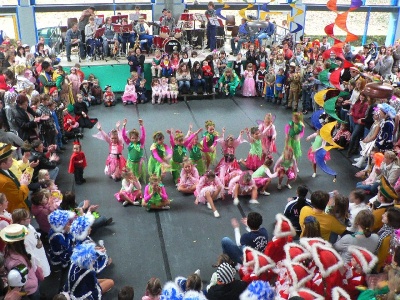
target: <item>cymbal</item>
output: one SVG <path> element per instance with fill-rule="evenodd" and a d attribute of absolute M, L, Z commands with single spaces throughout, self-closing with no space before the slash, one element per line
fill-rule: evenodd
<path fill-rule="evenodd" d="M 266 22 L 254 21 L 249 22 L 247 23 L 249 27 L 262 28 L 264 28 L 268 26 L 268 23 Z"/>

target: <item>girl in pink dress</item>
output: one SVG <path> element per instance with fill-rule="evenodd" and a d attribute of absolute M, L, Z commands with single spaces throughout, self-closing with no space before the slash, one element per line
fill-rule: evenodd
<path fill-rule="evenodd" d="M 179 63 L 180 59 L 179 52 L 175 51 L 174 51 L 171 56 L 171 67 L 174 75 L 176 71 L 179 67 Z"/>
<path fill-rule="evenodd" d="M 270 155 L 273 153 L 277 153 L 276 144 L 276 131 L 275 127 L 273 123 L 273 116 L 271 113 L 267 113 L 264 118 L 264 122 L 259 124 L 259 128 L 261 135 L 262 136 L 261 141 L 263 152 L 266 156 Z"/>
<path fill-rule="evenodd" d="M 125 168 L 122 172 L 122 185 L 121 189 L 115 196 L 118 202 L 123 202 L 123 206 L 128 206 L 129 204 L 136 205 L 141 205 L 141 185 L 137 177 L 135 177 L 131 170 Z"/>
<path fill-rule="evenodd" d="M 219 198 L 224 199 L 224 186 L 212 170 L 208 170 L 205 175 L 201 177 L 194 194 L 196 197 L 195 204 L 201 203 L 206 204 L 208 208 L 213 210 L 213 213 L 216 218 L 221 217 L 214 205 L 214 201 Z"/>
<path fill-rule="evenodd" d="M 251 204 L 259 204 L 257 198 L 258 196 L 257 187 L 249 171 L 246 171 L 230 180 L 228 190 L 228 194 L 231 194 L 233 198 L 233 204 L 238 206 L 239 202 L 239 195 L 251 195 L 251 200 L 248 202 Z"/>
<path fill-rule="evenodd" d="M 160 83 L 162 103 L 167 102 L 167 98 L 168 100 L 168 104 L 172 103 L 171 102 L 171 94 L 169 90 L 168 80 L 166 77 L 162 77 L 160 81 Z"/>
<path fill-rule="evenodd" d="M 132 102 L 130 103 L 136 104 L 137 98 L 136 89 L 135 91 L 135 86 L 132 79 L 128 79 L 126 84 L 124 93 L 122 97 L 123 105 L 126 105 L 127 103 L 128 102 Z"/>
<path fill-rule="evenodd" d="M 70 75 L 69 73 L 68 78 L 71 84 L 72 92 L 75 101 L 75 103 L 77 99 L 76 96 L 78 94 L 80 94 L 80 90 L 81 82 L 80 78 L 77 73 L 77 69 L 74 67 L 73 66 L 70 70 Z"/>
<path fill-rule="evenodd" d="M 196 167 L 193 165 L 189 158 L 185 158 L 183 163 L 183 167 L 180 173 L 180 178 L 177 189 L 181 192 L 191 194 L 195 192 L 197 184 L 198 184 L 199 180 L 199 174 Z"/>
<path fill-rule="evenodd" d="M 225 131 L 224 127 L 222 131 L 222 136 L 217 142 L 221 144 L 222 149 L 223 157 L 218 164 L 216 168 L 216 173 L 223 184 L 226 186 L 229 184 L 229 175 L 231 172 L 240 168 L 239 164 L 235 156 L 236 148 L 242 143 L 246 141 L 242 139 L 243 129 L 240 133 L 237 139 L 236 139 L 230 134 L 225 141 L 224 137 Z"/>
<path fill-rule="evenodd" d="M 247 67 L 243 74 L 244 78 L 243 88 L 243 92 L 242 93 L 244 97 L 252 97 L 256 96 L 256 90 L 254 77 L 254 73 L 253 64 L 251 63 L 250 62 L 247 66 Z"/>
<path fill-rule="evenodd" d="M 109 136 L 102 130 L 100 122 L 96 125 L 99 132 L 93 136 L 101 140 L 106 141 L 109 145 L 109 154 L 106 160 L 105 173 L 116 181 L 120 180 L 122 175 L 122 171 L 126 164 L 126 160 L 122 154 L 124 146 L 120 129 L 119 131 L 120 124 L 118 121 L 116 125 L 117 129 L 113 129 Z"/>
<path fill-rule="evenodd" d="M 246 168 L 253 171 L 257 170 L 263 163 L 265 159 L 266 155 L 263 151 L 261 141 L 261 135 L 260 131 L 258 127 L 252 127 L 250 130 L 246 127 L 246 132 L 249 140 L 250 146 L 250 150 L 245 162 Z"/>
<path fill-rule="evenodd" d="M 162 103 L 162 97 L 161 88 L 159 80 L 160 79 L 154 78 L 151 85 L 152 87 L 152 102 L 153 106 L 156 102 L 156 98 L 159 105 L 160 104 Z"/>

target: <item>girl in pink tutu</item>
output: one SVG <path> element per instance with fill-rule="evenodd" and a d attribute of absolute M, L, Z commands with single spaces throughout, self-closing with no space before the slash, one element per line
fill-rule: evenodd
<path fill-rule="evenodd" d="M 236 148 L 242 143 L 246 141 L 242 139 L 243 129 L 236 140 L 231 134 L 225 140 L 224 135 L 225 137 L 225 128 L 223 128 L 222 133 L 222 137 L 217 140 L 221 144 L 223 157 L 222 158 L 216 167 L 215 172 L 219 177 L 221 182 L 226 186 L 229 184 L 229 173 L 240 168 L 239 164 L 235 156 Z"/>
<path fill-rule="evenodd" d="M 290 181 L 294 181 L 297 177 L 297 163 L 292 148 L 286 145 L 282 155 L 281 156 L 276 163 L 274 168 L 274 172 L 277 172 L 278 178 L 278 189 L 281 190 L 282 188 L 282 182 L 285 175 L 287 176 L 287 180 L 286 187 L 290 189 L 292 188 L 290 184 L 289 183 Z"/>
<path fill-rule="evenodd" d="M 129 204 L 138 206 L 141 205 L 141 185 L 137 177 L 134 176 L 132 172 L 128 169 L 124 169 L 122 172 L 122 185 L 121 190 L 114 195 L 119 202 L 123 202 L 123 206 L 128 206 Z"/>
<path fill-rule="evenodd" d="M 177 189 L 181 192 L 184 193 L 191 194 L 195 192 L 197 184 L 198 184 L 199 180 L 199 174 L 196 167 L 194 166 L 189 158 L 185 158 L 183 163 L 183 167 L 180 173 L 180 178 Z"/>
<path fill-rule="evenodd" d="M 270 168 L 273 164 L 273 160 L 272 156 L 267 156 L 262 166 L 261 166 L 252 174 L 252 178 L 253 178 L 257 187 L 261 189 L 259 193 L 262 195 L 266 195 L 266 196 L 270 195 L 270 193 L 266 191 L 270 183 L 272 178 L 274 178 L 278 176 L 278 172 L 272 173 L 271 174 Z"/>
<path fill-rule="evenodd" d="M 260 124 L 259 123 L 259 128 L 261 135 L 261 141 L 263 152 L 267 156 L 273 153 L 277 153 L 276 144 L 276 131 L 275 126 L 273 123 L 273 116 L 270 112 L 265 115 L 264 122 Z"/>
<path fill-rule="evenodd" d="M 128 79 L 126 84 L 124 93 L 122 97 L 123 105 L 126 105 L 127 103 L 128 102 L 132 102 L 130 103 L 136 104 L 137 98 L 136 89 L 135 91 L 135 86 L 132 79 Z"/>
<path fill-rule="evenodd" d="M 253 64 L 251 63 L 250 62 L 247 66 L 247 67 L 243 74 L 244 78 L 243 89 L 243 93 L 242 91 L 243 96 L 248 97 L 252 97 L 256 96 L 256 92 L 254 76 L 255 75 L 254 72 Z"/>
<path fill-rule="evenodd" d="M 122 153 L 124 146 L 120 129 L 119 131 L 120 124 L 119 120 L 116 125 L 118 129 L 113 129 L 109 136 L 102 130 L 100 122 L 96 125 L 99 132 L 93 136 L 99 139 L 106 141 L 109 145 L 109 154 L 106 161 L 105 174 L 117 181 L 121 179 L 122 170 L 123 170 L 126 164 L 126 160 L 123 156 Z"/>
<path fill-rule="evenodd" d="M 214 201 L 219 198 L 224 199 L 224 186 L 212 170 L 208 170 L 205 175 L 201 177 L 194 194 L 196 197 L 195 204 L 201 203 L 205 204 L 206 202 L 208 208 L 213 210 L 213 213 L 216 218 L 221 217 L 217 210 L 214 204 Z"/>
<path fill-rule="evenodd" d="M 325 147 L 326 143 L 322 138 L 320 135 L 320 131 L 318 130 L 313 134 L 312 134 L 306 138 L 307 142 L 314 138 L 314 140 L 311 146 L 308 151 L 308 158 L 312 164 L 313 170 L 313 172 L 312 177 L 315 178 L 316 176 L 316 166 L 317 166 L 316 162 L 315 155 L 317 151 L 318 150 Z M 325 155 L 324 160 L 326 161 L 330 160 L 330 155 L 328 150 Z"/>
<path fill-rule="evenodd" d="M 239 202 L 239 196 L 246 195 L 251 195 L 251 200 L 248 202 L 251 204 L 259 204 L 257 198 L 258 196 L 257 187 L 254 180 L 252 178 L 251 173 L 247 171 L 231 179 L 229 183 L 228 193 L 232 195 L 233 199 L 233 204 L 238 206 Z"/>
<path fill-rule="evenodd" d="M 166 103 L 168 99 L 168 104 L 172 103 L 171 102 L 171 94 L 169 90 L 169 87 L 168 80 L 166 77 L 162 77 L 160 81 L 160 83 L 162 103 Z"/>
<path fill-rule="evenodd" d="M 246 127 L 246 131 L 250 145 L 250 149 L 249 153 L 245 162 L 246 168 L 253 171 L 257 170 L 263 163 L 265 159 L 266 155 L 263 152 L 261 141 L 261 135 L 260 131 L 258 127 L 252 127 L 250 130 Z"/>

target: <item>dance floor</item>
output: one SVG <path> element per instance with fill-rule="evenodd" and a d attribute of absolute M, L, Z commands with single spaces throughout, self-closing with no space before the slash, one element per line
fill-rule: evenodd
<path fill-rule="evenodd" d="M 109 255 L 113 260 L 113 264 L 100 274 L 98 278 L 112 278 L 115 282 L 115 286 L 103 299 L 117 299 L 117 292 L 122 286 L 129 285 L 134 287 L 137 300 L 143 295 L 147 281 L 152 277 L 159 277 L 163 283 L 178 276 L 187 276 L 199 268 L 204 283 L 209 281 L 214 270 L 212 267 L 221 251 L 220 239 L 226 235 L 234 239 L 234 234 L 231 224 L 231 218 L 242 218 L 252 211 L 260 212 L 264 218 L 264 224 L 272 238 L 275 214 L 283 211 L 288 198 L 294 196 L 298 185 L 305 184 L 313 191 L 320 189 L 328 191 L 337 189 L 346 196 L 355 187 L 356 179 L 353 174 L 357 171 L 343 153 L 336 150 L 332 151 L 329 165 L 338 172 L 337 182 L 333 183 L 333 177 L 317 169 L 317 178 L 312 178 L 312 167 L 307 158 L 307 151 L 312 143 L 304 141 L 306 137 L 314 131 L 306 125 L 305 136 L 302 140 L 303 157 L 299 163 L 300 173 L 291 190 L 284 187 L 282 191 L 277 191 L 277 180 L 272 180 L 269 191 L 272 195 L 259 197 L 260 205 L 248 205 L 249 198 L 241 198 L 239 206 L 234 206 L 230 195 L 223 201 L 217 201 L 216 205 L 221 217 L 216 219 L 205 205 L 194 205 L 194 196 L 180 194 L 173 185 L 172 178 L 169 174 L 164 183 L 172 201 L 170 210 L 147 212 L 144 208 L 132 206 L 124 207 L 114 199 L 114 194 L 120 190 L 121 182 L 116 182 L 104 175 L 104 164 L 108 151 L 108 144 L 91 136 L 96 133 L 96 128 L 85 130 L 82 146 L 88 161 L 88 166 L 85 170 L 86 184 L 79 186 L 73 185 L 73 175 L 67 173 L 67 166 L 73 143 L 67 144 L 67 150 L 62 156 L 62 165 L 58 183 L 61 191 L 75 190 L 78 202 L 89 198 L 93 204 L 100 204 L 99 211 L 102 215 L 113 218 L 115 222 L 110 226 L 98 230 L 92 238 L 97 241 L 103 239 Z M 291 118 L 290 111 L 259 98 L 247 98 L 237 97 L 233 99 L 196 100 L 170 105 L 155 105 L 123 106 L 120 101 L 115 107 L 109 108 L 98 106 L 90 108 L 90 116 L 99 118 L 104 131 L 109 132 L 118 120 L 128 119 L 127 129 L 138 128 L 138 118 L 142 118 L 147 132 L 146 147 L 146 158 L 150 155 L 149 148 L 152 142 L 152 133 L 157 130 L 165 130 L 172 127 L 186 132 L 189 124 L 193 124 L 194 131 L 203 126 L 207 119 L 215 120 L 216 130 L 220 132 L 224 126 L 227 134 L 237 136 L 244 127 L 256 126 L 258 120 L 262 120 L 266 112 L 270 112 L 276 115 L 275 125 L 278 133 L 277 142 L 279 155 L 284 147 L 284 126 Z M 45 280 L 41 289 L 48 297 L 56 292 L 59 273 L 55 273 Z M 249 150 L 249 143 L 243 143 L 237 148 L 237 158 L 245 158 Z M 221 151 L 218 147 L 218 159 L 221 159 Z M 309 123 L 308 114 L 304 120 Z M 277 160 L 278 154 L 273 159 Z"/>

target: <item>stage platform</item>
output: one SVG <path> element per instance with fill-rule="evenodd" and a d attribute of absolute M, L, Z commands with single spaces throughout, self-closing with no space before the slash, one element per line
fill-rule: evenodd
<path fill-rule="evenodd" d="M 263 216 L 263 224 L 267 229 L 271 239 L 276 213 L 283 211 L 289 197 L 295 196 L 297 187 L 301 184 L 305 184 L 313 191 L 320 189 L 328 191 L 337 189 L 346 196 L 354 188 L 357 180 L 353 175 L 357 170 L 343 152 L 332 150 L 329 165 L 338 172 L 337 182 L 333 183 L 333 178 L 318 169 L 316 178 L 312 178 L 312 167 L 307 158 L 307 151 L 312 144 L 302 139 L 302 148 L 303 156 L 299 163 L 300 172 L 291 189 L 283 188 L 280 192 L 277 188 L 277 180 L 273 179 L 269 189 L 271 196 L 259 196 L 260 205 L 249 205 L 249 197 L 241 197 L 239 206 L 234 206 L 231 196 L 227 195 L 224 201 L 217 201 L 216 205 L 221 217 L 216 219 L 205 205 L 194 205 L 194 195 L 183 195 L 177 191 L 169 174 L 164 181 L 168 195 L 172 201 L 170 211 L 147 212 L 144 208 L 132 206 L 124 207 L 116 201 L 114 194 L 120 190 L 122 182 L 115 182 L 104 174 L 104 166 L 108 151 L 108 144 L 93 137 L 97 130 L 93 128 L 84 132 L 84 137 L 81 142 L 89 164 L 84 173 L 87 183 L 79 186 L 73 185 L 73 175 L 67 173 L 68 162 L 72 149 L 72 142 L 66 145 L 67 149 L 61 156 L 60 174 L 57 183 L 62 191 L 75 190 L 78 202 L 89 199 L 95 204 L 100 204 L 99 213 L 107 217 L 113 217 L 115 222 L 110 226 L 98 230 L 93 236 L 94 241 L 103 240 L 108 253 L 113 260 L 113 264 L 98 276 L 101 278 L 112 278 L 115 282 L 115 287 L 102 298 L 108 300 L 115 300 L 119 289 L 127 284 L 135 288 L 135 298 L 140 299 L 144 294 L 146 284 L 150 277 L 159 277 L 163 283 L 178 276 L 186 276 L 201 268 L 201 278 L 206 285 L 215 271 L 212 267 L 221 251 L 221 239 L 225 236 L 235 239 L 230 219 L 234 217 L 240 219 L 252 211 L 260 212 Z M 123 106 L 120 101 L 115 107 L 94 106 L 88 109 L 90 116 L 98 118 L 104 130 L 108 132 L 113 128 L 118 120 L 128 119 L 127 129 L 138 128 L 138 117 L 143 119 L 147 134 L 145 150 L 145 159 L 149 158 L 153 132 L 160 129 L 167 135 L 165 130 L 169 128 L 180 129 L 186 134 L 189 124 L 193 124 L 193 130 L 203 127 L 206 120 L 214 120 L 218 133 L 226 126 L 226 135 L 232 134 L 236 137 L 240 131 L 247 127 L 257 126 L 257 120 L 262 120 L 266 112 L 271 112 L 276 115 L 277 142 L 278 154 L 273 155 L 276 162 L 284 146 L 284 128 L 286 123 L 291 120 L 291 112 L 281 106 L 266 103 L 264 99 L 236 97 L 232 99 L 225 98 L 214 100 L 205 99 L 189 101 L 181 101 L 172 105 L 154 105 L 148 104 Z M 42 283 L 41 290 L 49 300 L 57 290 L 60 273 L 54 273 Z M 236 154 L 237 158 L 246 158 L 250 147 L 248 143 L 243 143 L 237 149 Z M 309 125 L 305 127 L 305 137 L 314 132 Z M 217 160 L 221 159 L 221 151 L 218 145 Z M 123 153 L 126 158 L 127 152 L 126 148 Z M 240 232 L 245 233 L 243 225 Z M 307 114 L 305 121 L 309 121 Z"/>

